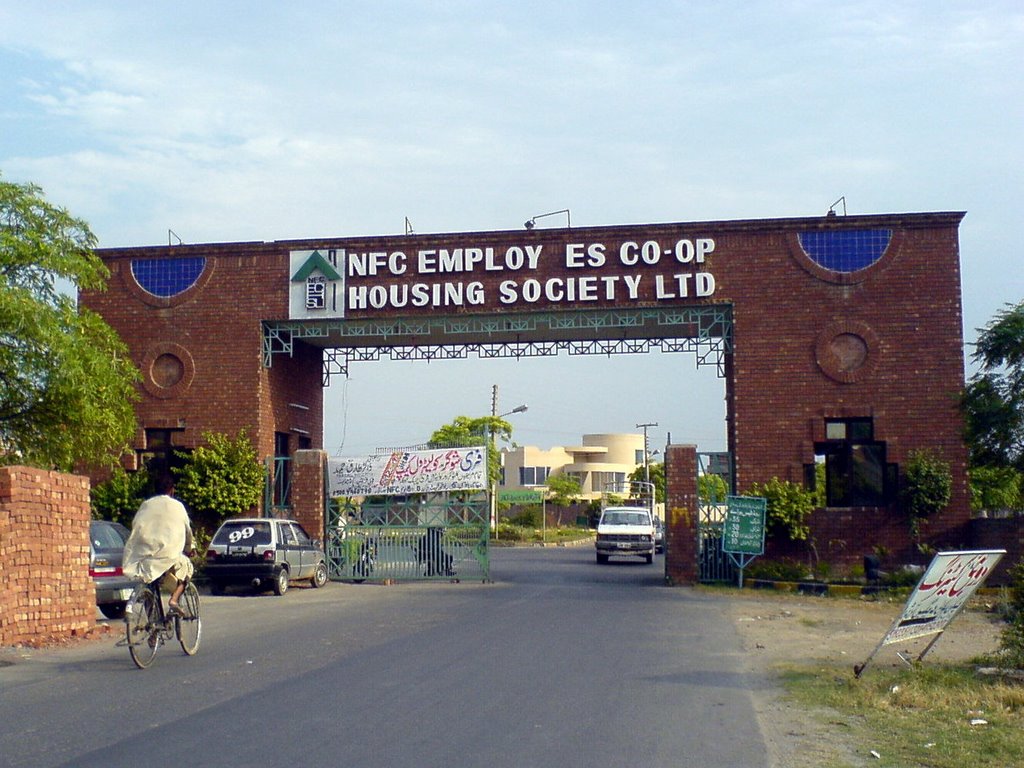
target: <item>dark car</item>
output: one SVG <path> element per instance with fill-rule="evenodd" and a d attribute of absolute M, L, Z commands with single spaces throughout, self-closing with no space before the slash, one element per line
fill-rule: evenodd
<path fill-rule="evenodd" d="M 284 594 L 291 581 L 308 580 L 313 587 L 322 587 L 327 581 L 328 575 L 324 553 L 319 541 L 311 538 L 298 522 L 291 520 L 260 518 L 226 520 L 214 536 L 207 552 L 205 571 L 213 594 L 222 594 L 229 585 L 243 585 L 258 589 L 272 589 L 278 595 Z"/>
<path fill-rule="evenodd" d="M 656 553 L 664 553 L 664 543 L 665 529 L 663 519 L 655 517 L 654 519 L 655 529 L 655 549 Z"/>
<path fill-rule="evenodd" d="M 90 553 L 89 572 L 94 581 L 96 592 L 96 603 L 103 615 L 110 619 L 123 618 L 126 604 L 135 586 L 135 581 L 124 576 L 122 570 L 124 547 L 130 532 L 127 528 L 119 523 L 109 521 L 93 520 L 90 523 Z"/>

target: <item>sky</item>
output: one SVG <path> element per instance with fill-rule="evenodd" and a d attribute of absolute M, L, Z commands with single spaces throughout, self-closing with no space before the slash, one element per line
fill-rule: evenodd
<path fill-rule="evenodd" d="M 573 227 L 824 215 L 834 203 L 851 214 L 966 211 L 960 233 L 967 373 L 972 373 L 970 343 L 1001 308 L 1024 299 L 1022 183 L 1024 172 L 1024 6 L 1018 0 L 957 2 L 531 2 L 179 2 L 152 7 L 131 3 L 4 0 L 0 9 L 0 172 L 5 181 L 38 183 L 48 199 L 88 222 L 101 247 L 402 234 L 408 221 L 418 234 L 516 229 L 538 214 L 568 209 Z M 724 381 L 689 354 L 654 354 L 526 360 L 357 363 L 325 391 L 325 448 L 333 454 L 358 455 L 382 446 L 415 445 L 458 415 L 487 416 L 497 386 L 499 414 L 526 404 L 529 410 L 509 416 L 516 443 L 541 447 L 580 444 L 583 434 L 638 431 L 646 422 L 652 451 L 672 442 L 725 450 Z M 537 226 L 560 226 L 562 217 L 548 217 Z"/>

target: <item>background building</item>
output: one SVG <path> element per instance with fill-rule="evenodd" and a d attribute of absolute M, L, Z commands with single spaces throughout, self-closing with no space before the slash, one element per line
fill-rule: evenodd
<path fill-rule="evenodd" d="M 581 446 L 558 446 L 545 450 L 532 446 L 522 446 L 502 450 L 504 474 L 501 488 L 507 490 L 522 490 L 543 487 L 549 475 L 565 474 L 580 483 L 581 499 L 598 499 L 605 491 L 621 495 L 625 492 L 627 478 L 636 468 L 644 465 L 644 437 L 640 434 L 589 434 L 583 436 Z"/>

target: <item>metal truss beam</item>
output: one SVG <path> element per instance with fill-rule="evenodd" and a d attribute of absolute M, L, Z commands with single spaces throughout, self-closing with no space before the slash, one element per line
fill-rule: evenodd
<path fill-rule="evenodd" d="M 725 358 L 732 348 L 732 305 L 709 305 L 694 307 L 580 311 L 574 312 L 352 320 L 264 322 L 263 361 L 268 368 L 276 355 L 292 355 L 296 340 L 324 348 L 323 385 L 327 386 L 332 375 L 347 375 L 350 363 L 380 360 L 382 354 L 392 360 L 431 360 L 464 359 L 474 355 L 484 359 L 558 356 L 561 352 L 571 355 L 610 355 L 646 353 L 656 349 L 665 352 L 695 352 L 698 366 L 714 365 L 720 378 L 725 376 Z"/>

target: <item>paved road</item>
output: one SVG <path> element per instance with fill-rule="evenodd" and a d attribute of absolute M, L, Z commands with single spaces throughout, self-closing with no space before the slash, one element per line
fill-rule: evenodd
<path fill-rule="evenodd" d="M 136 670 L 113 638 L 49 651 L 0 650 L 0 766 L 41 768 L 170 764 L 222 766 L 265 765 L 507 767 L 691 766 L 756 768 L 768 765 L 749 694 L 758 679 L 745 673 L 735 631 L 723 608 L 714 598 L 662 586 L 662 559 L 595 565 L 591 548 L 495 549 L 492 564 L 494 583 L 363 585 L 331 584 L 320 590 L 293 588 L 285 597 L 237 595 L 204 598 L 204 633 L 200 654 L 189 659 L 174 645 L 163 648 L 150 670 Z"/>

